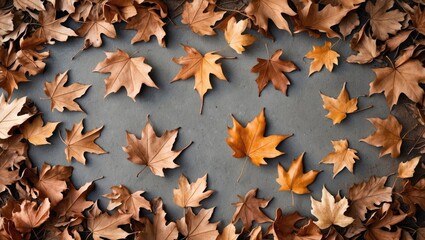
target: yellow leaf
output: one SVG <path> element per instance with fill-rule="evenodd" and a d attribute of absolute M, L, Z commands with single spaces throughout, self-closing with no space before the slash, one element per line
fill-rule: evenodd
<path fill-rule="evenodd" d="M 341 123 L 342 120 L 345 119 L 348 113 L 352 113 L 356 111 L 357 110 L 357 106 L 358 100 L 357 98 L 350 99 L 348 92 L 346 88 L 346 84 L 344 84 L 343 87 L 340 92 L 339 96 L 335 99 L 325 95 L 321 93 L 321 96 L 324 103 L 323 107 L 324 109 L 329 111 L 329 113 L 325 116 L 328 118 L 332 120 L 334 125 L 337 124 Z"/>
<path fill-rule="evenodd" d="M 308 53 L 304 56 L 310 59 L 314 59 L 310 66 L 309 72 L 309 76 L 311 76 L 314 72 L 321 71 L 322 67 L 325 65 L 326 69 L 327 68 L 331 73 L 333 69 L 333 64 L 339 65 L 338 64 L 338 57 L 340 57 L 340 55 L 335 51 L 331 49 L 332 47 L 331 42 L 326 41 L 324 46 L 313 46 L 313 50 Z"/>

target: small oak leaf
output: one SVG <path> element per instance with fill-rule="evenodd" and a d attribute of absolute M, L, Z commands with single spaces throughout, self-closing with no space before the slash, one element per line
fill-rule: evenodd
<path fill-rule="evenodd" d="M 332 50 L 332 46 L 331 42 L 326 41 L 324 46 L 313 46 L 313 50 L 308 53 L 304 56 L 310 59 L 314 59 L 310 66 L 309 72 L 309 76 L 310 76 L 315 72 L 321 71 L 322 67 L 324 66 L 331 72 L 332 72 L 334 64 L 338 65 L 338 57 L 341 57 L 340 56 L 336 51 Z"/>
<path fill-rule="evenodd" d="M 343 87 L 340 92 L 339 96 L 335 99 L 325 95 L 321 93 L 321 96 L 324 103 L 323 106 L 324 109 L 329 111 L 329 113 L 325 116 L 328 118 L 332 120 L 334 125 L 337 124 L 341 123 L 342 120 L 346 118 L 347 114 L 355 112 L 357 110 L 357 106 L 358 100 L 357 98 L 350 99 L 349 93 L 348 92 L 346 88 L 346 84 L 344 83 Z"/>

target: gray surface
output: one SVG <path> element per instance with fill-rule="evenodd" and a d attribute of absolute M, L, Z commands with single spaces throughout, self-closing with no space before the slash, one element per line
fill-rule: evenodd
<path fill-rule="evenodd" d="M 347 42 L 340 41 L 334 48 L 340 53 L 339 66 L 335 66 L 333 74 L 323 70 L 308 78 L 309 60 L 302 57 L 312 49 L 312 45 L 323 45 L 325 39 L 314 39 L 305 34 L 298 34 L 292 37 L 287 32 L 272 30 L 277 40 L 273 42 L 255 33 L 259 40 L 242 55 L 238 55 L 229 47 L 220 53 L 225 56 L 238 56 L 237 60 L 221 60 L 224 72 L 229 81 L 220 81 L 212 76 L 213 90 L 206 94 L 203 115 L 199 115 L 200 100 L 197 92 L 193 90 L 194 79 L 169 83 L 181 68 L 170 59 L 185 55 L 180 43 L 191 45 L 203 53 L 224 48 L 226 44 L 222 33 L 212 37 L 199 37 L 187 28 L 177 28 L 167 24 L 167 48 L 159 47 L 155 39 L 148 43 L 129 44 L 135 32 L 123 30 L 123 25 L 118 25 L 118 39 L 104 39 L 103 48 L 93 48 L 83 52 L 75 61 L 70 59 L 82 46 L 83 39 L 77 38 L 49 47 L 51 56 L 47 61 L 46 72 L 27 83 L 21 85 L 14 97 L 27 95 L 34 100 L 44 115 L 44 120 L 64 122 L 58 128 L 65 136 L 65 130 L 84 117 L 86 130 L 105 125 L 102 135 L 96 142 L 110 154 L 100 155 L 86 154 L 88 165 L 84 166 L 75 161 L 70 164 L 75 168 L 72 179 L 78 187 L 85 183 L 101 176 L 106 178 L 96 182 L 96 190 L 89 198 L 101 198 L 102 207 L 108 202 L 100 196 L 107 193 L 112 185 L 123 184 L 133 191 L 142 190 L 147 192 L 144 196 L 150 199 L 158 195 L 164 199 L 169 219 L 174 220 L 182 217 L 182 211 L 172 202 L 172 189 L 177 187 L 180 174 L 184 174 L 192 181 L 208 172 L 208 188 L 216 191 L 209 200 L 202 202 L 205 208 L 217 206 L 213 220 L 222 220 L 223 225 L 229 222 L 234 211 L 232 203 L 237 201 L 236 193 L 243 195 L 252 188 L 260 188 L 259 196 L 273 199 L 266 211 L 274 219 L 274 208 L 281 207 L 285 213 L 297 210 L 306 215 L 310 214 L 310 195 L 295 195 L 295 206 L 291 206 L 291 192 L 278 192 L 279 185 L 275 182 L 278 161 L 287 169 L 293 159 L 305 151 L 305 171 L 313 169 L 324 170 L 310 187 L 314 198 L 320 198 L 323 184 L 334 193 L 341 189 L 343 194 L 347 193 L 348 187 L 373 175 L 382 175 L 394 172 L 398 161 L 387 157 L 378 159 L 379 149 L 357 141 L 373 132 L 373 127 L 365 118 L 370 117 L 386 117 L 389 111 L 381 94 L 370 98 L 360 97 L 359 108 L 374 104 L 374 109 L 350 115 L 341 125 L 333 126 L 331 120 L 323 117 L 328 113 L 323 109 L 319 91 L 336 98 L 345 81 L 352 97 L 368 94 L 369 82 L 375 77 L 370 67 L 346 63 L 345 59 L 351 52 Z M 179 149 L 190 142 L 195 141 L 176 161 L 182 167 L 165 171 L 166 178 L 157 177 L 147 170 L 138 179 L 136 175 L 142 167 L 125 160 L 127 156 L 121 147 L 126 145 L 125 130 L 139 135 L 149 113 L 157 133 L 161 133 L 167 129 L 181 128 L 175 149 Z M 259 167 L 248 164 L 240 183 L 235 182 L 243 164 L 243 159 L 233 158 L 231 148 L 226 144 L 227 126 L 231 126 L 231 113 L 244 125 L 253 119 L 264 106 L 266 110 L 267 126 L 266 134 L 295 134 L 278 147 L 285 155 L 267 161 L 270 165 Z M 131 53 L 139 51 L 135 56 L 144 56 L 153 69 L 150 75 L 160 89 L 144 88 L 133 103 L 123 90 L 104 98 L 104 79 L 109 75 L 91 72 L 105 57 L 104 51 L 115 51 L 117 47 Z M 257 57 L 267 58 L 265 43 L 269 44 L 270 54 L 281 47 L 284 51 L 283 59 L 293 61 L 302 70 L 287 74 L 292 83 L 288 91 L 288 98 L 276 90 L 269 84 L 259 98 L 255 81 L 257 75 L 250 72 L 251 67 L 255 65 Z M 50 112 L 50 101 L 39 99 L 43 97 L 43 81 L 53 81 L 55 75 L 69 69 L 70 81 L 93 85 L 84 96 L 78 101 L 87 114 L 71 112 Z M 330 140 L 348 138 L 351 147 L 359 151 L 360 160 L 355 166 L 355 176 L 345 170 L 332 180 L 332 165 L 320 165 L 320 160 L 333 150 Z M 57 133 L 50 140 L 53 145 L 30 148 L 30 156 L 38 167 L 43 163 L 68 165 L 65 159 L 64 147 Z"/>

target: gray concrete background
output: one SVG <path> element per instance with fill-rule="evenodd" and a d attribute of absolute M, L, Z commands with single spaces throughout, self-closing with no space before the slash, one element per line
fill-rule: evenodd
<path fill-rule="evenodd" d="M 101 176 L 105 178 L 96 182 L 96 188 L 90 198 L 100 198 L 102 207 L 106 206 L 107 200 L 100 196 L 111 191 L 109 186 L 123 184 L 133 191 L 144 190 L 148 199 L 158 196 L 163 198 L 170 221 L 182 217 L 183 210 L 173 204 L 172 189 L 178 187 L 179 174 L 185 174 L 192 182 L 208 172 L 208 188 L 217 191 L 202 204 L 206 208 L 217 206 L 212 221 L 222 220 L 222 227 L 229 222 L 235 209 L 231 204 L 237 201 L 236 193 L 243 195 L 252 188 L 260 188 L 258 197 L 273 199 L 266 211 L 270 217 L 274 219 L 274 211 L 278 206 L 286 213 L 296 210 L 310 217 L 310 196 L 319 200 L 323 184 L 334 194 L 339 190 L 346 194 L 350 185 L 374 175 L 382 175 L 394 172 L 399 161 L 388 157 L 378 158 L 379 149 L 358 141 L 372 132 L 374 128 L 365 118 L 370 117 L 386 117 L 389 111 L 382 95 L 359 98 L 359 109 L 374 104 L 374 109 L 350 115 L 339 125 L 333 126 L 331 121 L 324 116 L 328 113 L 322 107 L 320 91 L 336 98 L 345 81 L 351 97 L 368 94 L 369 83 L 374 77 L 371 67 L 351 64 L 344 61 L 351 53 L 348 41 L 341 41 L 333 48 L 340 53 L 339 63 L 331 74 L 325 69 L 308 78 L 308 69 L 311 61 L 302 57 L 316 45 L 323 45 L 326 39 L 313 39 L 304 33 L 291 36 L 286 32 L 272 28 L 276 41 L 272 41 L 252 32 L 259 39 L 242 55 L 237 55 L 230 47 L 220 52 L 223 56 L 238 56 L 235 60 L 227 59 L 221 60 L 224 73 L 229 81 L 220 81 L 212 76 L 213 89 L 206 94 L 203 114 L 199 115 L 200 99 L 194 88 L 194 78 L 169 84 L 181 67 L 170 60 L 186 54 L 179 44 L 188 44 L 203 53 L 227 47 L 222 32 L 213 37 L 201 37 L 193 33 L 187 27 L 176 28 L 170 23 L 166 27 L 167 35 L 167 48 L 159 47 L 155 38 L 149 43 L 129 44 L 136 31 L 124 30 L 124 25 L 117 25 L 118 39 L 105 38 L 102 48 L 92 48 L 83 52 L 76 60 L 71 60 L 83 44 L 83 39 L 77 38 L 48 47 L 51 55 L 47 62 L 46 72 L 21 85 L 13 98 L 26 95 L 33 99 L 47 121 L 63 121 L 58 130 L 65 136 L 65 128 L 69 129 L 84 117 L 86 130 L 105 125 L 101 136 L 96 142 L 110 153 L 102 155 L 86 154 L 87 166 L 74 161 L 70 164 L 65 161 L 64 148 L 57 131 L 51 139 L 51 146 L 30 147 L 30 155 L 34 164 L 40 166 L 44 163 L 70 165 L 75 168 L 72 178 L 77 187 Z M 165 178 L 157 177 L 147 170 L 137 179 L 136 175 L 142 167 L 129 162 L 126 154 L 121 147 L 126 145 L 125 131 L 139 135 L 149 113 L 156 132 L 160 134 L 167 129 L 182 127 L 174 149 L 178 149 L 193 141 L 194 143 L 175 161 L 182 167 L 165 171 Z M 231 125 L 231 113 L 244 125 L 253 119 L 264 106 L 266 110 L 267 126 L 266 134 L 295 134 L 277 147 L 287 154 L 275 159 L 270 159 L 267 166 L 257 167 L 249 163 L 240 182 L 235 183 L 243 164 L 243 159 L 232 158 L 232 151 L 225 141 L 227 137 L 227 127 Z M 104 98 L 104 79 L 109 75 L 91 72 L 105 57 L 104 51 L 115 51 L 117 47 L 129 53 L 138 52 L 135 56 L 144 56 L 153 69 L 150 75 L 160 89 L 144 87 L 134 103 L 123 90 Z M 301 70 L 287 74 L 291 82 L 287 97 L 275 90 L 270 82 L 259 98 L 255 81 L 257 75 L 250 72 L 251 67 L 255 65 L 257 57 L 267 58 L 265 43 L 269 46 L 270 54 L 281 47 L 284 51 L 282 59 L 293 61 Z M 50 112 L 50 101 L 40 99 L 44 97 L 43 81 L 52 81 L 55 75 L 69 69 L 70 83 L 77 82 L 93 85 L 78 102 L 87 113 L 63 112 Z M 311 194 L 295 196 L 295 206 L 291 206 L 291 192 L 278 192 L 279 185 L 275 181 L 279 161 L 286 169 L 301 152 L 306 152 L 304 163 L 306 172 L 312 169 L 322 170 L 314 184 L 310 185 Z M 332 180 L 332 165 L 320 165 L 320 160 L 333 150 L 330 140 L 348 139 L 351 147 L 359 151 L 360 160 L 356 162 L 354 175 L 345 170 Z"/>

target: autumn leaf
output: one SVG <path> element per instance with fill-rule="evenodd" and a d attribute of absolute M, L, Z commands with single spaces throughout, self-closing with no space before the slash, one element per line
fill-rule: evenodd
<path fill-rule="evenodd" d="M 278 177 L 276 181 L 280 186 L 279 191 L 289 191 L 293 192 L 297 194 L 303 194 L 310 193 L 310 191 L 307 187 L 314 182 L 316 178 L 320 171 L 312 170 L 306 173 L 303 173 L 303 160 L 304 152 L 298 158 L 293 161 L 290 167 L 287 172 L 279 163 L 277 168 L 278 172 Z"/>
<path fill-rule="evenodd" d="M 3 36 L 7 34 L 12 31 L 13 31 L 14 27 L 13 24 L 13 20 L 14 14 L 13 14 L 10 12 L 5 12 L 1 11 L 0 14 L 0 36 Z"/>
<path fill-rule="evenodd" d="M 67 161 L 71 162 L 72 158 L 85 165 L 86 159 L 84 155 L 87 152 L 97 154 L 102 154 L 106 153 L 101 147 L 94 142 L 100 135 L 103 127 L 93 129 L 89 131 L 84 134 L 82 132 L 84 128 L 82 119 L 78 124 L 74 124 L 71 130 L 66 129 L 66 138 L 64 142 L 66 146 L 65 151 Z"/>
<path fill-rule="evenodd" d="M 346 84 L 344 83 L 343 87 L 340 92 L 339 96 L 336 99 L 328 96 L 321 93 L 321 96 L 324 103 L 323 106 L 324 109 L 329 111 L 329 113 L 325 116 L 328 118 L 332 120 L 334 125 L 337 124 L 341 123 L 342 120 L 346 118 L 347 114 L 355 112 L 357 109 L 358 98 L 356 98 L 350 99 L 349 93 L 348 92 L 346 88 Z"/>
<path fill-rule="evenodd" d="M 10 137 L 9 131 L 14 127 L 19 125 L 26 121 L 32 115 L 25 113 L 27 114 L 20 114 L 21 111 L 25 103 L 27 98 L 25 97 L 13 100 L 12 102 L 8 103 L 5 98 L 3 94 L 0 97 L 0 139 L 5 139 Z"/>
<path fill-rule="evenodd" d="M 263 240 L 263 236 L 262 227 L 259 225 L 257 226 L 251 230 L 249 234 L 248 233 L 249 239 L 250 240 Z"/>
<path fill-rule="evenodd" d="M 114 25 L 106 21 L 101 19 L 96 18 L 94 19 L 90 19 L 84 22 L 76 32 L 78 36 L 83 37 L 85 38 L 84 43 L 88 45 L 88 46 L 99 47 L 102 45 L 102 40 L 101 35 L 103 34 L 110 38 L 116 38 L 116 31 Z"/>
<path fill-rule="evenodd" d="M 109 0 L 103 4 L 103 14 L 107 22 L 114 23 L 128 20 L 131 17 L 135 16 L 137 13 L 136 9 L 133 3 L 133 0 Z"/>
<path fill-rule="evenodd" d="M 384 187 L 388 177 L 382 177 L 380 178 L 373 176 L 368 180 L 354 185 L 349 189 L 348 198 L 350 201 L 349 215 L 358 218 L 363 221 L 366 219 L 366 214 L 368 210 L 374 210 L 378 209 L 377 205 L 379 205 L 384 202 L 391 202 L 392 200 L 391 196 L 392 192 L 392 187 Z"/>
<path fill-rule="evenodd" d="M 415 204 L 419 205 L 422 210 L 425 210 L 425 179 L 422 178 L 422 179 L 415 183 L 414 185 L 409 181 L 405 183 L 402 190 L 400 194 L 401 194 L 404 203 L 405 202 L 409 207 L 409 212 L 415 213 L 416 209 Z"/>
<path fill-rule="evenodd" d="M 258 223 L 273 222 L 270 218 L 265 215 L 260 208 L 265 208 L 269 203 L 272 199 L 264 199 L 256 198 L 256 194 L 258 189 L 252 189 L 243 197 L 238 194 L 239 202 L 235 203 L 231 203 L 237 208 L 232 218 L 232 223 L 234 224 L 240 219 L 242 222 L 244 227 L 244 231 L 249 231 L 251 228 L 253 220 Z"/>
<path fill-rule="evenodd" d="M 111 193 L 103 195 L 104 197 L 109 199 L 110 201 L 107 208 L 110 211 L 117 208 L 120 213 L 128 214 L 132 214 L 133 219 L 139 220 L 139 212 L 140 208 L 145 208 L 143 209 L 151 210 L 150 202 L 140 195 L 144 193 L 144 191 L 138 191 L 131 194 L 127 188 L 122 185 L 117 186 L 111 186 L 112 191 Z"/>
<path fill-rule="evenodd" d="M 14 44 L 10 44 L 8 51 L 4 47 L 0 47 L 0 88 L 4 89 L 8 96 L 8 100 L 10 100 L 13 92 L 16 89 L 18 89 L 18 84 L 22 82 L 27 82 L 29 81 L 26 77 L 24 72 L 17 70 L 15 66 L 17 55 L 13 48 Z"/>
<path fill-rule="evenodd" d="M 323 185 L 322 192 L 322 196 L 321 201 L 317 201 L 311 197 L 311 202 L 312 208 L 311 213 L 319 220 L 314 222 L 320 229 L 326 229 L 332 225 L 336 225 L 342 227 L 346 227 L 352 223 L 354 219 L 345 215 L 344 214 L 349 206 L 346 198 L 345 197 L 337 201 L 335 199 L 327 190 Z"/>
<path fill-rule="evenodd" d="M 247 19 L 236 22 L 236 18 L 232 17 L 228 20 L 224 33 L 225 38 L 230 47 L 235 50 L 238 54 L 242 54 L 242 52 L 246 50 L 243 48 L 252 44 L 256 41 L 256 38 L 249 34 L 242 34 L 248 26 L 249 20 Z"/>
<path fill-rule="evenodd" d="M 210 74 L 214 74 L 218 79 L 223 80 L 227 80 L 222 71 L 221 63 L 216 63 L 216 61 L 223 58 L 222 56 L 213 52 L 206 53 L 204 56 L 196 50 L 196 49 L 186 45 L 182 45 L 184 49 L 188 55 L 178 58 L 173 58 L 173 61 L 178 64 L 182 65 L 182 68 L 177 74 L 171 82 L 181 80 L 185 80 L 192 76 L 195 78 L 195 83 L 194 87 L 198 92 L 200 96 L 201 100 L 201 104 L 200 113 L 202 113 L 203 106 L 204 100 L 204 96 L 207 91 L 212 88 L 210 81 Z"/>
<path fill-rule="evenodd" d="M 400 162 L 399 165 L 398 169 L 398 173 L 397 177 L 402 178 L 410 178 L 414 176 L 415 169 L 419 162 L 421 158 L 421 156 L 420 156 L 413 158 L 408 161 L 404 162 Z"/>
<path fill-rule="evenodd" d="M 47 140 L 47 138 L 51 137 L 53 135 L 53 131 L 55 130 L 57 126 L 60 122 L 50 122 L 46 123 L 43 127 L 43 121 L 41 115 L 40 115 L 34 119 L 31 123 L 27 122 L 23 125 L 20 128 L 21 131 L 24 138 L 34 145 L 43 145 L 50 144 Z"/>
<path fill-rule="evenodd" d="M 182 174 L 179 179 L 179 189 L 173 189 L 173 198 L 176 205 L 183 208 L 192 207 L 197 207 L 201 206 L 200 202 L 208 197 L 215 191 L 211 190 L 205 191 L 207 184 L 207 175 L 205 175 L 201 178 L 199 178 L 194 182 L 189 184 L 188 179 Z"/>
<path fill-rule="evenodd" d="M 370 18 L 369 22 L 372 30 L 372 36 L 380 40 L 385 40 L 389 38 L 389 34 L 396 34 L 400 30 L 402 26 L 400 22 L 404 20 L 405 14 L 396 9 L 389 11 L 388 10 L 392 8 L 394 4 L 394 0 L 377 0 L 374 5 L 371 1 L 367 1 L 365 9 L 369 14 Z"/>
<path fill-rule="evenodd" d="M 211 28 L 216 22 L 223 18 L 225 11 L 214 12 L 214 4 L 211 8 L 208 0 L 193 0 L 193 2 L 187 2 L 183 5 L 183 9 L 181 22 L 184 24 L 188 24 L 194 33 L 202 36 L 207 35 L 216 35 L 215 31 Z"/>
<path fill-rule="evenodd" d="M 373 118 L 368 118 L 369 122 L 373 124 L 376 129 L 374 133 L 365 138 L 360 140 L 374 146 L 378 147 L 382 147 L 380 152 L 379 157 L 389 154 L 394 158 L 398 157 L 400 154 L 400 150 L 402 143 L 402 139 L 400 136 L 402 130 L 402 126 L 393 115 L 390 114 L 387 119 Z"/>
<path fill-rule="evenodd" d="M 222 233 L 218 236 L 216 240 L 238 240 L 236 239 L 241 235 L 236 233 L 236 229 L 234 225 L 235 224 L 230 223 L 224 228 Z"/>
<path fill-rule="evenodd" d="M 396 224 L 402 221 L 406 218 L 407 214 L 401 213 L 403 214 L 395 215 L 392 209 L 390 209 L 390 204 L 385 204 L 366 222 L 366 231 L 364 234 L 365 240 L 386 239 L 396 240 L 400 239 L 401 233 L 401 229 L 397 227 L 395 232 L 391 231 L 392 227 Z M 385 229 L 391 230 L 389 231 Z"/>
<path fill-rule="evenodd" d="M 190 144 L 182 149 L 176 151 L 172 150 L 176 138 L 178 134 L 178 129 L 167 131 L 160 137 L 157 136 L 148 118 L 147 122 L 141 133 L 141 139 L 138 139 L 134 134 L 127 132 L 127 146 L 122 148 L 128 155 L 128 160 L 139 165 L 145 165 L 145 169 L 148 166 L 154 175 L 164 177 L 164 168 L 169 168 L 173 169 L 179 166 L 173 162 L 179 156 L 181 152 L 187 148 Z"/>
<path fill-rule="evenodd" d="M 51 82 L 44 82 L 44 91 L 47 96 L 51 101 L 51 112 L 55 109 L 62 113 L 66 107 L 70 111 L 79 111 L 83 112 L 80 106 L 74 100 L 83 96 L 91 85 L 87 85 L 76 83 L 74 83 L 69 86 L 64 86 L 68 80 L 68 71 L 56 75 L 55 80 Z"/>
<path fill-rule="evenodd" d="M 376 42 L 377 40 L 370 37 L 365 34 L 364 33 L 359 42 L 354 48 L 353 50 L 358 51 L 358 55 L 352 55 L 347 58 L 347 62 L 351 63 L 364 64 L 372 62 L 375 58 L 379 56 L 385 49 L 385 46 L 381 45 L 382 46 L 378 46 Z"/>
<path fill-rule="evenodd" d="M 259 166 L 262 164 L 266 165 L 264 158 L 274 158 L 283 154 L 284 153 L 276 149 L 278 144 L 290 136 L 291 135 L 273 135 L 264 137 L 266 121 L 263 109 L 256 117 L 256 118 L 244 127 L 232 116 L 233 123 L 234 127 L 232 128 L 228 127 L 229 138 L 226 139 L 227 144 L 234 150 L 233 157 L 239 158 L 248 157 L 254 165 Z"/>
<path fill-rule="evenodd" d="M 310 76 L 315 72 L 321 71 L 322 67 L 325 66 L 331 73 L 333 69 L 333 64 L 339 65 L 338 64 L 338 57 L 341 57 L 340 56 L 336 51 L 332 50 L 332 47 L 331 42 L 326 41 L 324 46 L 313 46 L 313 50 L 308 53 L 304 56 L 310 59 L 314 59 L 310 66 L 309 72 L 309 76 Z"/>
<path fill-rule="evenodd" d="M 16 9 L 21 10 L 25 10 L 25 11 L 29 9 L 40 11 L 45 10 L 43 3 L 41 0 L 34 0 L 30 1 L 22 0 L 15 0 L 14 2 L 13 0 L 13 5 L 14 5 Z"/>
<path fill-rule="evenodd" d="M 140 41 L 148 42 L 152 36 L 156 36 L 158 43 L 161 47 L 165 47 L 165 41 L 164 36 L 165 38 L 166 33 L 163 28 L 165 24 L 161 19 L 161 17 L 152 9 L 142 6 L 136 7 L 137 13 L 135 16 L 130 18 L 127 23 L 125 29 L 132 29 L 137 30 L 136 35 L 132 38 L 131 43 L 133 44 Z"/>
<path fill-rule="evenodd" d="M 125 238 L 130 234 L 118 227 L 121 225 L 125 225 L 130 223 L 131 214 L 122 214 L 118 212 L 111 216 L 107 213 L 102 213 L 98 207 L 97 201 L 90 210 L 88 214 L 87 222 L 87 226 L 94 240 L 101 240 L 102 238 L 115 239 L 121 239 Z"/>
<path fill-rule="evenodd" d="M 256 80 L 258 86 L 259 94 L 260 95 L 262 91 L 271 80 L 274 85 L 275 89 L 280 91 L 287 95 L 287 89 L 290 84 L 289 80 L 284 73 L 293 71 L 299 69 L 292 61 L 282 60 L 281 61 L 280 57 L 283 53 L 283 49 L 279 49 L 272 55 L 270 59 L 257 58 L 258 63 L 250 71 L 254 73 L 259 73 L 259 74 Z"/>
<path fill-rule="evenodd" d="M 23 233 L 28 233 L 32 231 L 32 229 L 36 228 L 42 225 L 49 218 L 50 210 L 49 212 L 50 206 L 49 198 L 45 198 L 40 205 L 36 205 L 38 203 L 25 200 L 21 203 L 18 211 L 11 213 L 13 214 L 12 219 L 14 223 L 17 230 Z"/>
<path fill-rule="evenodd" d="M 246 14 L 251 17 L 256 25 L 265 32 L 268 32 L 268 23 L 269 19 L 273 21 L 276 26 L 280 29 L 285 30 L 291 32 L 288 25 L 287 21 L 283 18 L 282 13 L 283 13 L 289 16 L 293 16 L 297 14 L 290 7 L 287 0 L 252 0 L 249 4 L 245 9 Z"/>
<path fill-rule="evenodd" d="M 356 160 L 359 160 L 359 157 L 356 155 L 357 151 L 353 149 L 348 148 L 348 140 L 346 139 L 342 139 L 344 140 L 332 141 L 331 142 L 335 150 L 334 152 L 330 153 L 324 158 L 322 160 L 320 163 L 329 164 L 334 164 L 333 173 L 333 179 L 340 172 L 345 168 L 346 168 L 352 173 L 354 173 L 354 165 Z"/>
<path fill-rule="evenodd" d="M 176 221 L 179 232 L 188 240 L 199 240 L 212 239 L 216 239 L 219 234 L 217 228 L 218 222 L 214 223 L 210 223 L 209 221 L 215 208 L 205 209 L 201 209 L 196 216 L 190 207 L 182 219 Z"/>
<path fill-rule="evenodd" d="M 294 238 L 294 233 L 296 233 L 299 229 L 299 228 L 295 226 L 298 221 L 305 219 L 298 212 L 294 212 L 290 214 L 284 215 L 283 215 L 282 211 L 279 207 L 276 211 L 276 215 L 275 219 L 273 223 L 273 234 L 274 238 L 279 240 L 282 239 L 289 240 Z"/>
<path fill-rule="evenodd" d="M 45 68 L 46 64 L 42 61 L 50 56 L 49 51 L 39 52 L 42 48 L 41 44 L 45 43 L 44 39 L 33 37 L 28 38 L 21 38 L 20 43 L 20 49 L 16 55 L 16 61 L 19 65 L 19 70 L 22 72 L 27 73 L 32 76 L 37 75 L 43 72 Z"/>
<path fill-rule="evenodd" d="M 357 12 L 355 11 L 351 11 L 345 16 L 344 16 L 338 26 L 339 28 L 339 30 L 342 35 L 344 39 L 353 32 L 353 31 L 360 23 L 359 16 Z M 348 1 L 343 1 L 346 2 L 351 2 L 350 0 Z M 363 0 L 359 1 L 361 2 L 365 1 Z"/>
<path fill-rule="evenodd" d="M 71 182 L 69 185 L 69 189 L 66 195 L 56 206 L 53 210 L 61 217 L 65 217 L 71 219 L 84 218 L 83 211 L 87 209 L 93 205 L 93 201 L 87 200 L 87 196 L 90 194 L 94 187 L 93 182 L 88 182 L 82 186 L 77 190 Z"/>
<path fill-rule="evenodd" d="M 5 190 L 9 190 L 8 185 L 11 185 L 20 179 L 19 170 L 13 166 L 21 161 L 25 160 L 25 157 L 21 156 L 18 155 L 17 152 L 13 151 L 8 151 L 4 149 L 1 146 L 0 159 L 0 193 L 4 192 Z"/>

